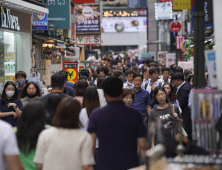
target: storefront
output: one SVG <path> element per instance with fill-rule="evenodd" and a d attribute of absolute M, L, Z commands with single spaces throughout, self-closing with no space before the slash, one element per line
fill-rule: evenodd
<path fill-rule="evenodd" d="M 30 3 L 24 2 L 20 4 L 13 4 L 13 2 L 9 2 L 3 1 L 1 5 L 0 24 L 0 91 L 1 91 L 6 81 L 15 81 L 15 76 L 16 72 L 21 70 L 27 73 L 27 79 L 31 78 L 30 77 L 30 70 L 33 66 L 34 62 L 31 51 L 32 49 L 32 35 L 31 37 L 32 30 L 31 17 L 33 12 L 34 13 L 44 12 L 48 13 L 47 8 L 41 7 Z"/>

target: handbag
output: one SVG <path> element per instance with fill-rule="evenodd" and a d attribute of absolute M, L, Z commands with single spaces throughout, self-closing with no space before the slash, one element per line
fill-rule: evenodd
<path fill-rule="evenodd" d="M 182 126 L 181 124 L 176 121 L 177 123 L 178 129 L 180 133 L 181 134 L 186 137 L 188 136 L 186 132 Z M 175 113 L 175 107 L 173 103 L 173 113 Z"/>

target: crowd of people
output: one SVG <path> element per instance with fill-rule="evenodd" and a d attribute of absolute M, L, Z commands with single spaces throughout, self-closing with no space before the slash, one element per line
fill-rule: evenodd
<path fill-rule="evenodd" d="M 132 63 L 128 58 L 124 61 L 118 60 L 103 59 L 102 66 L 94 70 L 91 68 L 81 70 L 78 82 L 74 84 L 67 81 L 67 72 L 63 70 L 51 76 L 51 93 L 42 96 L 41 90 L 35 82 L 27 82 L 26 72 L 20 71 L 16 73 L 17 87 L 14 82 L 10 81 L 6 82 L 0 100 L 0 169 L 25 170 L 46 170 L 50 169 L 57 170 L 68 170 L 72 169 L 79 170 L 120 170 L 133 168 L 143 164 L 144 157 L 146 151 L 155 145 L 173 140 L 176 134 L 180 133 L 192 141 L 192 128 L 190 106 L 191 108 L 192 98 L 189 93 L 192 92 L 194 80 L 191 72 L 182 70 L 182 68 L 175 65 L 170 68 L 163 67 L 153 60 L 140 61 L 137 57 Z"/>

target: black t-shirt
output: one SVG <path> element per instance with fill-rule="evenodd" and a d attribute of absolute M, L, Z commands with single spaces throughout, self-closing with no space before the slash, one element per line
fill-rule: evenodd
<path fill-rule="evenodd" d="M 137 143 L 137 139 L 142 137 L 146 137 L 147 131 L 143 123 L 141 115 L 139 111 L 133 108 L 127 106 L 121 101 L 117 101 L 115 102 L 110 102 L 104 107 L 93 110 L 93 111 L 90 117 L 88 128 L 88 133 L 97 133 L 99 141 L 99 146 L 98 159 L 96 169 L 99 170 L 124 170 L 132 168 L 139 166 L 139 163 L 137 153 L 138 144 Z"/>
<path fill-rule="evenodd" d="M 50 94 L 54 93 L 52 94 L 60 94 L 58 95 L 62 98 L 60 99 L 67 98 L 65 97 L 72 98 L 70 96 L 64 93 L 60 92 L 52 92 L 52 93 L 45 95 L 40 98 L 40 99 L 45 105 L 47 103 L 50 95 Z"/>
<path fill-rule="evenodd" d="M 151 110 L 149 118 L 149 125 L 151 122 L 155 122 L 159 119 L 161 120 L 162 126 L 161 128 L 156 128 L 155 133 L 155 145 L 162 142 L 161 139 L 162 141 L 161 132 L 165 141 L 169 139 L 171 137 L 171 133 L 173 133 L 169 130 L 169 126 L 173 125 L 171 123 L 172 119 L 169 118 L 174 116 L 172 116 L 173 110 L 173 105 L 171 104 L 170 104 L 164 109 L 159 109 L 156 107 Z M 177 113 L 179 118 L 182 119 L 182 117 L 181 115 L 178 107 L 174 105 L 175 108 L 175 112 Z"/>

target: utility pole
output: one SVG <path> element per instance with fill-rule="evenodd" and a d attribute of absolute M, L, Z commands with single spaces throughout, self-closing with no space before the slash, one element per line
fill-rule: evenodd
<path fill-rule="evenodd" d="M 194 0 L 194 10 L 193 14 L 194 22 L 194 87 L 197 88 L 204 88 L 205 86 L 205 63 L 204 46 L 205 32 L 204 34 L 205 29 L 204 20 L 204 2 L 201 0 Z"/>

